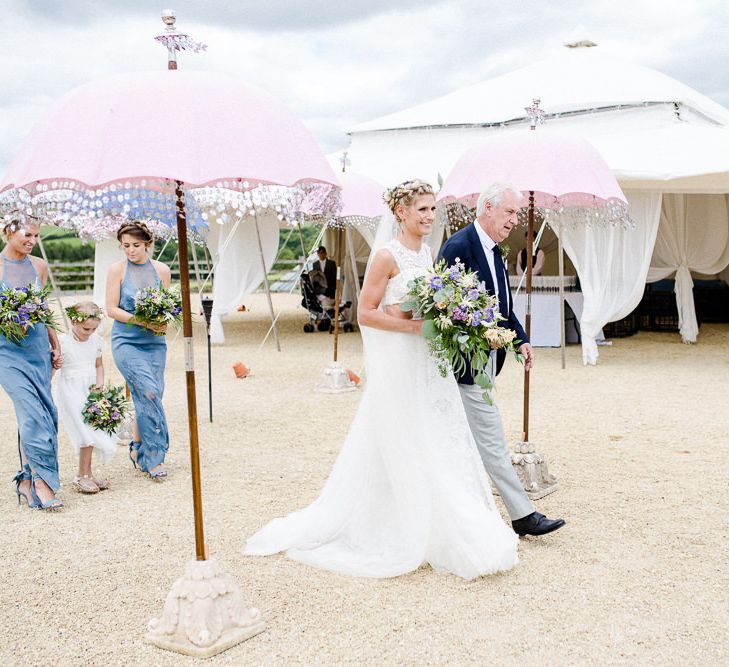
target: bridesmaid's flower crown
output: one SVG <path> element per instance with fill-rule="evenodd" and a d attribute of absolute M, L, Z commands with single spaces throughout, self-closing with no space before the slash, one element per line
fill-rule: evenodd
<path fill-rule="evenodd" d="M 393 213 L 398 205 L 402 203 L 406 205 L 410 204 L 412 200 L 415 196 L 425 194 L 434 194 L 433 187 L 428 183 L 419 179 L 414 179 L 402 183 L 386 190 L 383 195 L 383 199 Z"/>

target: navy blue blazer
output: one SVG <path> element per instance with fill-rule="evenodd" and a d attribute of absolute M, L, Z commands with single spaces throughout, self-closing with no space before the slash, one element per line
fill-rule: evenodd
<path fill-rule="evenodd" d="M 496 293 L 491 272 L 479 237 L 474 225 L 478 223 L 472 223 L 452 235 L 441 248 L 438 259 L 445 259 L 449 265 L 455 264 L 457 258 L 465 265 L 466 269 L 474 270 L 485 284 L 488 291 L 492 294 Z M 501 315 L 507 318 L 500 325 L 516 331 L 516 336 L 522 343 L 529 342 L 524 329 L 513 311 L 513 299 L 509 288 L 505 299 L 507 312 L 501 309 Z M 457 379 L 460 384 L 474 384 L 469 363 L 466 359 L 466 369 L 463 375 Z M 506 351 L 499 349 L 496 355 L 496 374 L 500 372 L 506 357 Z M 506 277 L 506 285 L 509 286 L 508 272 L 504 266 Z"/>

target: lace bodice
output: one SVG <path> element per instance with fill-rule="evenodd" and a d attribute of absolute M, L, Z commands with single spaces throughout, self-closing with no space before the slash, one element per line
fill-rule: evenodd
<path fill-rule="evenodd" d="M 405 247 L 398 239 L 393 239 L 384 246 L 393 256 L 400 272 L 389 280 L 380 306 L 385 306 L 403 303 L 406 299 L 408 287 L 408 282 L 414 278 L 422 275 L 432 268 L 433 264 L 431 250 L 427 244 L 423 244 L 419 252 Z"/>
<path fill-rule="evenodd" d="M 75 339 L 71 332 L 58 336 L 64 358 L 64 362 L 59 375 L 66 379 L 81 377 L 90 377 L 95 378 L 96 370 L 96 360 L 103 355 L 103 341 L 97 333 L 92 334 L 87 341 L 80 341 Z"/>

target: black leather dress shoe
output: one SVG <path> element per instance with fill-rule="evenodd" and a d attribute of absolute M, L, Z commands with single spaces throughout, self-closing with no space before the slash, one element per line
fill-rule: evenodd
<path fill-rule="evenodd" d="M 539 536 L 555 531 L 565 525 L 565 519 L 549 519 L 543 515 L 535 511 L 525 517 L 512 521 L 512 528 L 520 536 L 526 535 Z"/>

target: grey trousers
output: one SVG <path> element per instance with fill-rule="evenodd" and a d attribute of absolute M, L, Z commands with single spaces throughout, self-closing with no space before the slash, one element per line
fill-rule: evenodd
<path fill-rule="evenodd" d="M 481 388 L 476 385 L 458 385 L 470 428 L 487 473 L 498 490 L 512 520 L 524 517 L 532 513 L 534 508 L 513 468 L 503 428 L 499 408 L 495 405 L 489 405 L 484 401 Z"/>

